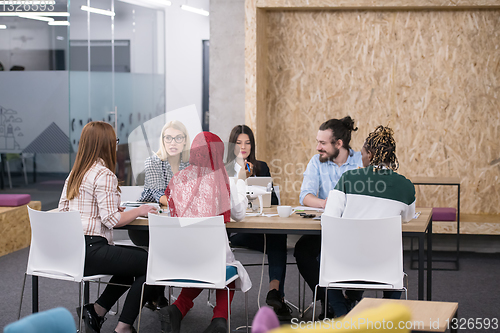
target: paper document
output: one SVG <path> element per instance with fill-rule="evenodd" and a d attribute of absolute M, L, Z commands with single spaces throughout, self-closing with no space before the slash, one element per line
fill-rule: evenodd
<path fill-rule="evenodd" d="M 324 209 L 312 207 L 302 206 L 298 206 L 293 209 L 297 212 L 305 211 L 309 211 L 324 212 Z"/>

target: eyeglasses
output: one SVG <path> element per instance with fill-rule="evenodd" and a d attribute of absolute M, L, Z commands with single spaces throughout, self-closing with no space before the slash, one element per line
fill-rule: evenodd
<path fill-rule="evenodd" d="M 177 143 L 181 143 L 185 140 L 185 136 L 179 135 L 173 137 L 169 135 L 168 135 L 163 137 L 164 141 L 168 142 L 166 143 L 171 143 L 173 139 Z"/>

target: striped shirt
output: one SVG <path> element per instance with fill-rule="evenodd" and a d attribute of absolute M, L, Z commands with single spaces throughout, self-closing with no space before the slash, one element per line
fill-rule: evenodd
<path fill-rule="evenodd" d="M 118 181 L 117 176 L 105 166 L 103 161 L 100 158 L 86 173 L 79 188 L 79 192 L 78 196 L 70 200 L 67 199 L 67 187 L 69 176 L 66 180 L 59 203 L 58 209 L 62 212 L 69 211 L 79 211 L 81 218 L 83 230 L 85 235 L 94 236 L 100 236 L 106 238 L 109 244 L 113 244 L 112 233 L 113 227 L 119 222 L 121 215 L 118 210 L 121 196 L 117 189 Z"/>
<path fill-rule="evenodd" d="M 159 203 L 160 197 L 164 195 L 167 187 L 174 174 L 168 160 L 163 161 L 155 154 L 154 154 L 145 160 L 145 180 L 144 189 L 138 201 L 143 202 L 154 202 Z M 190 164 L 187 162 L 182 162 L 182 154 L 181 157 L 181 161 L 179 167 L 179 171 L 184 169 Z"/>
<path fill-rule="evenodd" d="M 338 182 L 334 190 L 330 191 L 326 205 L 324 214 L 335 217 L 354 218 L 380 218 L 396 216 L 400 215 L 403 222 L 408 222 L 413 218 L 415 211 L 415 189 L 410 180 L 390 169 L 374 170 L 374 166 L 368 166 L 370 167 L 357 169 L 345 172 Z"/>

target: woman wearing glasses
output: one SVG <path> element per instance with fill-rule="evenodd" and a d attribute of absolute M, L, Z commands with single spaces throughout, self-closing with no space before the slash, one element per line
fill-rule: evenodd
<path fill-rule="evenodd" d="M 145 180 L 144 189 L 139 201 L 144 202 L 155 202 L 164 205 L 168 204 L 167 200 L 164 194 L 167 187 L 174 174 L 184 169 L 189 166 L 189 159 L 190 141 L 188 133 L 184 125 L 178 121 L 174 120 L 166 123 L 162 129 L 160 139 L 160 150 L 145 160 Z"/>

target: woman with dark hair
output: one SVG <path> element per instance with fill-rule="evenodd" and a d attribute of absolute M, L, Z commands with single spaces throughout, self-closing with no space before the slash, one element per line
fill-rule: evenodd
<path fill-rule="evenodd" d="M 153 206 L 145 205 L 126 211 L 119 207 L 120 203 L 120 190 L 118 186 L 118 179 L 114 173 L 116 162 L 116 150 L 117 138 L 112 126 L 104 122 L 95 121 L 87 124 L 82 130 L 76 159 L 70 174 L 65 183 L 59 203 L 59 211 L 80 211 L 82 226 L 85 237 L 86 249 L 84 275 L 108 274 L 113 276 L 109 282 L 124 285 L 131 285 L 124 304 L 115 332 L 121 333 L 136 332 L 132 325 L 138 315 L 141 296 L 141 289 L 145 279 L 148 253 L 141 248 L 113 246 L 113 228 L 126 225 L 141 216 L 157 212 Z M 86 304 L 82 310 L 87 332 L 100 332 L 105 315 L 116 302 L 129 288 L 116 285 L 108 285 L 95 304 Z M 146 286 L 145 293 L 145 300 L 156 300 L 163 292 L 164 288 Z"/>
<path fill-rule="evenodd" d="M 193 139 L 190 157 L 190 166 L 174 175 L 165 192 L 167 197 L 171 216 L 180 217 L 208 217 L 222 215 L 225 223 L 229 222 L 231 217 L 237 221 L 245 217 L 246 201 L 244 182 L 240 180 L 235 182 L 228 177 L 223 163 L 224 145 L 218 136 L 209 132 L 202 132 Z M 162 324 L 162 332 L 173 333 L 180 333 L 181 320 L 193 306 L 193 300 L 201 293 L 202 289 L 192 288 L 183 288 L 176 301 L 171 305 L 159 310 L 160 317 Z M 203 333 L 227 333 L 228 303 L 227 290 L 219 289 L 216 292 L 216 305 L 213 311 L 212 322 Z M 226 265 L 236 267 L 239 278 L 228 286 L 232 289 L 236 286 L 245 292 L 250 289 L 251 283 L 247 273 L 241 264 L 235 259 L 227 241 L 226 254 Z M 229 295 L 232 302 L 234 290 Z"/>
<path fill-rule="evenodd" d="M 266 303 L 272 307 L 281 320 L 287 320 L 291 318 L 290 310 L 284 302 L 284 285 L 286 270 L 287 244 L 287 235 L 273 234 L 269 234 L 264 238 L 264 234 L 245 234 L 241 233 L 230 236 L 231 246 L 244 247 L 263 252 L 265 238 L 269 264 L 269 280 L 270 282 L 269 291 L 266 298 Z M 236 177 L 240 179 L 245 179 L 252 176 L 263 177 L 272 177 L 267 162 L 257 160 L 255 157 L 255 141 L 253 132 L 247 125 L 237 125 L 232 130 L 229 137 L 229 144 L 227 154 L 227 158 L 226 169 L 230 177 Z M 278 198 L 273 190 L 271 197 L 271 205 L 278 205 Z"/>
<path fill-rule="evenodd" d="M 257 161 L 255 157 L 255 139 L 252 131 L 247 125 L 237 125 L 232 130 L 229 137 L 229 143 L 226 161 L 226 169 L 229 177 L 237 177 L 241 179 L 245 179 L 251 176 L 255 176 L 270 177 L 270 172 L 266 163 L 262 161 Z"/>

